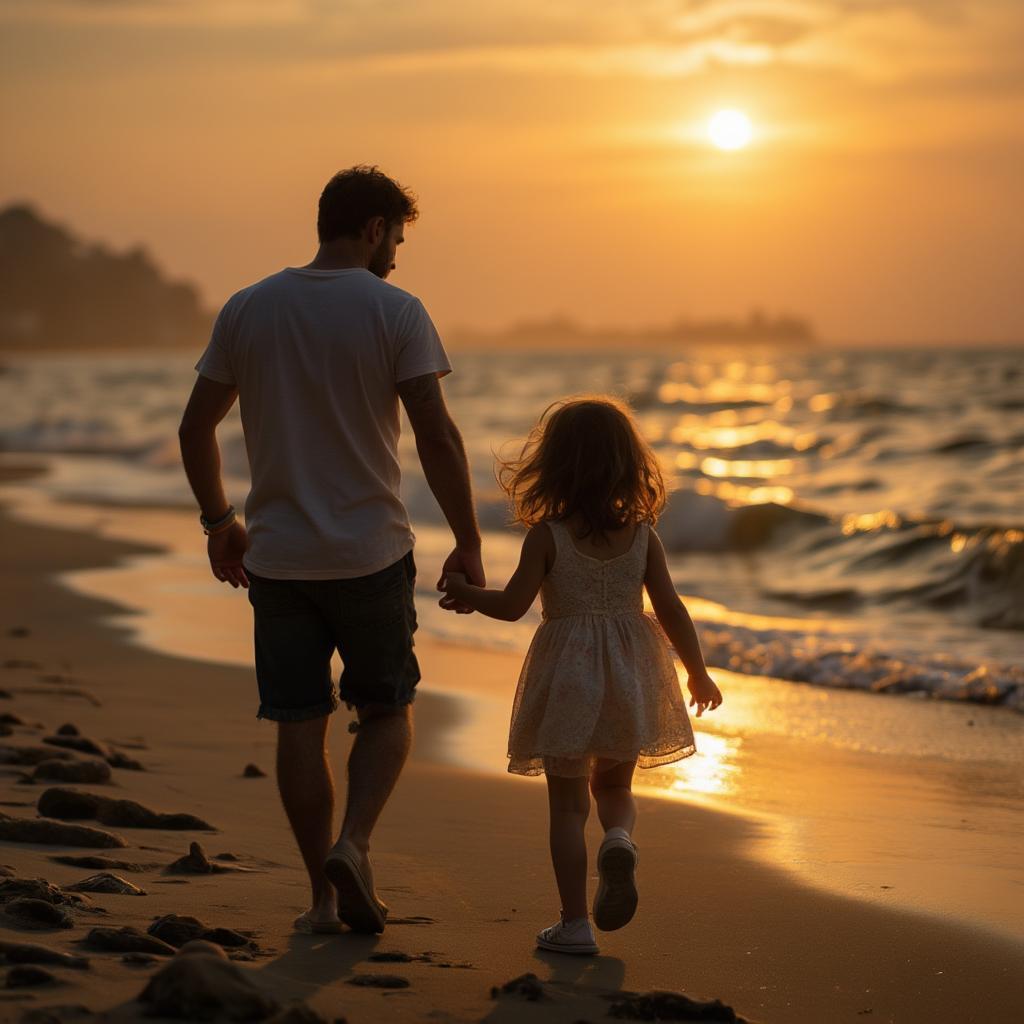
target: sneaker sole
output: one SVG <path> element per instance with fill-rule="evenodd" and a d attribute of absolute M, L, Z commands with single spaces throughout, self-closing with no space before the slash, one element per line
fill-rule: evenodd
<path fill-rule="evenodd" d="M 339 917 L 353 931 L 368 934 L 381 933 L 385 930 L 387 909 L 378 903 L 367 889 L 366 883 L 356 864 L 347 856 L 337 854 L 328 858 L 324 866 L 325 875 L 334 887 L 338 896 Z"/>
<path fill-rule="evenodd" d="M 593 920 L 596 927 L 603 931 L 612 931 L 624 927 L 634 916 L 638 903 L 638 894 L 635 882 L 637 859 L 635 848 L 624 841 L 603 847 L 598 856 L 599 885 L 593 905 Z"/>
<path fill-rule="evenodd" d="M 583 943 L 569 944 L 548 942 L 548 941 L 538 937 L 536 941 L 537 946 L 545 950 L 550 951 L 575 955 L 594 955 L 599 952 L 599 948 L 596 944 L 592 945 Z"/>

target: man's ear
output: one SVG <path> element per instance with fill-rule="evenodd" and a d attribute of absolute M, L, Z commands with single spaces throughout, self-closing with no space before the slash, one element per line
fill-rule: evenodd
<path fill-rule="evenodd" d="M 377 248 L 383 240 L 387 229 L 387 224 L 384 216 L 376 216 L 369 219 L 366 224 L 363 232 L 365 240 L 374 248 Z"/>

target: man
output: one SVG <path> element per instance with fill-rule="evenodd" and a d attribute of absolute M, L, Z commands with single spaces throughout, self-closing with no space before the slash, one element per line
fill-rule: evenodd
<path fill-rule="evenodd" d="M 439 381 L 451 368 L 437 333 L 419 299 L 386 283 L 406 226 L 419 215 L 412 195 L 374 167 L 357 166 L 333 176 L 319 199 L 317 255 L 306 267 L 286 269 L 234 294 L 218 316 L 179 430 L 184 466 L 199 505 L 213 575 L 234 587 L 247 587 L 254 614 L 255 654 L 260 716 L 278 723 L 277 778 L 283 804 L 311 881 L 312 905 L 295 923 L 302 931 L 383 931 L 387 909 L 375 893 L 369 858 L 370 835 L 407 759 L 412 733 L 410 706 L 420 674 L 413 648 L 414 538 L 399 493 L 399 397 L 408 413 L 424 474 L 456 538 L 441 572 L 459 571 L 483 586 L 480 542 L 462 439 L 445 406 Z M 224 494 L 215 429 L 238 397 L 252 481 L 242 526 Z M 332 845 L 334 786 L 326 749 L 327 718 L 341 699 L 358 711 L 358 729 L 348 762 L 349 784 L 341 833 Z M 336 648 L 345 664 L 336 696 L 329 663 Z M 468 612 L 450 600 L 445 607 Z"/>

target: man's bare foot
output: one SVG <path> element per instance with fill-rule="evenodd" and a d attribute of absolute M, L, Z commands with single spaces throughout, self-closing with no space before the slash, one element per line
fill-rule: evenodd
<path fill-rule="evenodd" d="M 333 892 L 327 898 L 320 901 L 295 919 L 294 926 L 296 931 L 307 934 L 337 934 L 343 930 L 343 925 L 337 914 L 336 898 Z"/>

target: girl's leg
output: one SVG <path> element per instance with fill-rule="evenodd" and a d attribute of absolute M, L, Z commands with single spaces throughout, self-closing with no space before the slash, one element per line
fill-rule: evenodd
<path fill-rule="evenodd" d="M 587 917 L 586 881 L 587 877 L 587 854 L 584 831 L 590 808 L 586 777 L 575 778 L 547 775 L 550 817 L 550 849 L 564 920 L 568 921 Z"/>
<path fill-rule="evenodd" d="M 628 763 L 614 762 L 598 759 L 590 780 L 590 789 L 594 796 L 601 825 L 606 832 L 613 827 L 620 827 L 632 835 L 636 822 L 637 808 L 631 789 L 632 778 L 636 762 Z"/>

